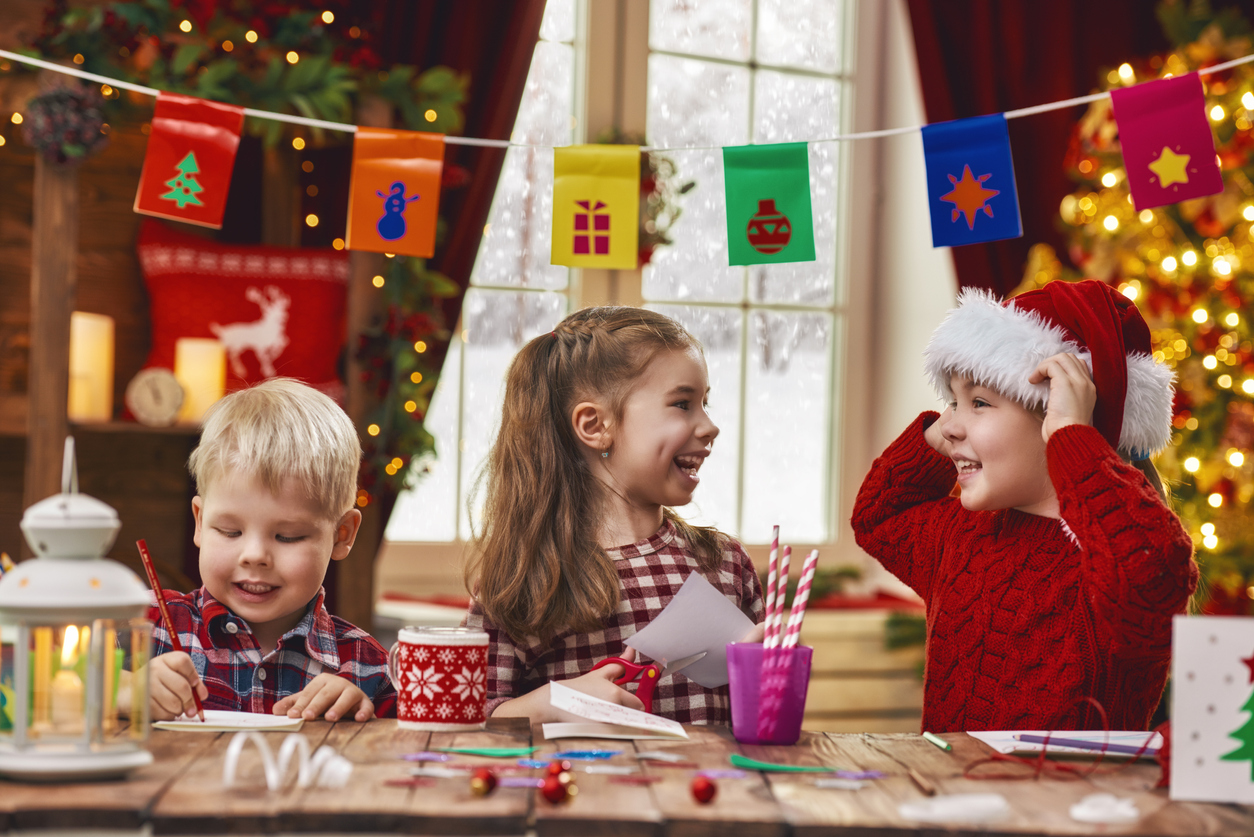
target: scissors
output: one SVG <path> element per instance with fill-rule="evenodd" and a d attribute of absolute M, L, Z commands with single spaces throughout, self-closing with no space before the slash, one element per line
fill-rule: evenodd
<path fill-rule="evenodd" d="M 696 654 L 679 659 L 671 663 L 664 660 L 660 666 L 656 662 L 645 664 L 634 663 L 619 657 L 610 657 L 597 662 L 590 671 L 611 664 L 617 664 L 624 667 L 626 675 L 612 682 L 621 686 L 640 678 L 635 696 L 642 701 L 645 712 L 651 712 L 653 692 L 661 678 L 675 672 L 705 657 L 708 652 L 702 651 Z"/>

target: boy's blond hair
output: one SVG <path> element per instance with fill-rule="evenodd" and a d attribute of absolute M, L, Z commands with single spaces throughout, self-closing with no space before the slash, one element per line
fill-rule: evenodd
<path fill-rule="evenodd" d="M 337 520 L 353 507 L 362 450 L 354 425 L 342 409 L 328 395 L 292 378 L 274 378 L 228 395 L 213 405 L 205 414 L 200 442 L 187 463 L 200 495 L 206 495 L 216 481 L 233 470 L 259 478 L 270 491 L 278 495 L 286 481 L 293 478 L 321 505 L 328 518 Z"/>

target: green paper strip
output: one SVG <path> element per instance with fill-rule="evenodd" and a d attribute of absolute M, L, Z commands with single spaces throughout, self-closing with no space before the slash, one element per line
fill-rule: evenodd
<path fill-rule="evenodd" d="M 815 261 L 816 254 L 810 190 L 808 145 L 803 142 L 723 148 L 729 265 L 748 265 Z"/>
<path fill-rule="evenodd" d="M 465 747 L 431 748 L 437 752 L 441 752 L 468 755 L 473 755 L 496 758 L 516 758 L 528 756 L 539 748 L 532 745 L 532 747 L 502 748 L 481 748 Z"/>
<path fill-rule="evenodd" d="M 733 754 L 729 757 L 732 765 L 739 768 L 767 772 L 783 772 L 800 773 L 823 772 L 835 772 L 838 768 L 815 766 L 808 766 L 786 765 L 760 761 L 737 754 Z"/>

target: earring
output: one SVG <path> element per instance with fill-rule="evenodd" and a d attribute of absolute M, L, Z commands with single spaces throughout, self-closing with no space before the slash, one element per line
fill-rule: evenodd
<path fill-rule="evenodd" d="M 601 452 L 601 457 L 606 460 L 609 456 L 609 452 L 610 451 L 606 450 Z"/>

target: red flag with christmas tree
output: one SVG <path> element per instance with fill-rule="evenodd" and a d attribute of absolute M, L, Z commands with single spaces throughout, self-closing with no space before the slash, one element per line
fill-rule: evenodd
<path fill-rule="evenodd" d="M 158 96 L 151 125 L 151 131 L 134 206 L 136 212 L 218 229 L 221 225 L 244 117 L 243 108 L 181 95 L 162 92 Z"/>

